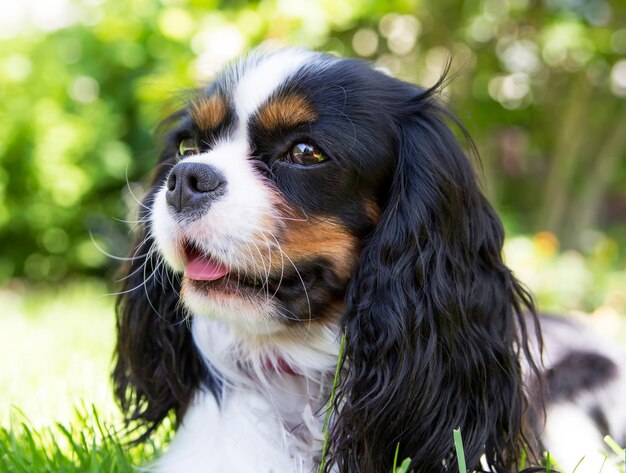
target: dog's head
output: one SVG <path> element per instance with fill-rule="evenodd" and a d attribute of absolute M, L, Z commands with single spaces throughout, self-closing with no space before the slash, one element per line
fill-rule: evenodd
<path fill-rule="evenodd" d="M 184 316 L 216 318 L 253 337 L 282 333 L 313 324 L 336 327 L 337 338 L 346 333 L 343 368 L 335 402 L 328 462 L 343 471 L 388 471 L 397 445 L 402 455 L 412 457 L 417 472 L 454 469 L 452 428 L 462 428 L 469 465 L 476 466 L 482 453 L 491 466 L 503 468 L 514 464 L 522 446 L 524 398 L 518 354 L 528 350 L 522 309 L 533 311 L 531 301 L 501 260 L 503 233 L 499 220 L 479 190 L 472 167 L 444 120 L 450 116 L 434 97 L 438 87 L 423 89 L 389 77 L 360 62 L 299 50 L 250 55 L 223 73 L 213 84 L 194 95 L 187 106 L 169 120 L 171 127 L 142 212 L 143 220 L 118 306 L 118 355 L 115 373 L 116 393 L 129 417 L 155 427 L 170 410 L 184 411 L 193 391 L 201 384 L 218 394 L 219 378 L 197 358 Z"/>
<path fill-rule="evenodd" d="M 246 332 L 286 331 L 294 324 L 332 319 L 336 322 L 348 282 L 356 267 L 362 241 L 370 234 L 379 218 L 379 195 L 393 168 L 393 114 L 381 110 L 383 97 L 392 80 L 369 69 L 344 64 L 338 69 L 330 58 L 301 51 L 289 51 L 262 57 L 252 57 L 218 79 L 212 86 L 202 91 L 179 117 L 162 162 L 163 173 L 156 179 L 157 190 L 151 202 L 150 224 L 156 247 L 170 269 L 182 276 L 182 302 L 191 314 L 223 319 Z M 378 85 L 370 88 L 353 88 L 354 81 Z"/>

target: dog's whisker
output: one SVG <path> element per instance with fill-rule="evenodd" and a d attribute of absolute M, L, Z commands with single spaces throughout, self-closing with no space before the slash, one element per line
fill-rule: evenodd
<path fill-rule="evenodd" d="M 100 253 L 109 258 L 114 260 L 121 261 L 134 261 L 139 259 L 143 259 L 146 255 L 141 255 L 129 257 L 122 257 L 112 254 L 108 252 L 103 248 L 99 244 L 90 230 L 89 235 L 92 243 Z"/>
<path fill-rule="evenodd" d="M 127 289 L 123 291 L 117 291 L 109 293 L 108 295 L 113 296 L 119 296 L 132 293 L 143 287 L 144 288 L 149 280 L 155 276 L 153 272 L 149 275 L 145 275 L 146 264 L 144 263 L 137 269 L 144 272 L 143 280 L 137 285 L 131 288 Z"/>
<path fill-rule="evenodd" d="M 307 288 L 305 283 L 296 265 L 293 261 L 285 251 L 283 251 L 282 247 L 276 237 L 270 234 L 275 242 L 276 246 L 280 252 L 287 260 L 293 268 L 301 284 L 303 289 L 303 293 L 306 300 L 307 306 L 307 318 L 309 321 L 312 320 L 311 306 Z"/>
<path fill-rule="evenodd" d="M 148 211 L 151 211 L 151 208 L 135 195 L 132 189 L 132 185 L 130 182 L 128 174 L 128 167 L 127 165 L 125 174 L 126 186 L 129 194 L 136 203 L 142 208 Z"/>
<path fill-rule="evenodd" d="M 269 293 L 269 280 L 271 268 L 271 255 L 269 255 L 270 260 L 266 264 L 262 253 L 260 249 L 257 244 L 253 241 L 249 242 L 254 246 L 259 257 L 259 261 L 262 266 L 254 269 L 255 273 L 259 273 L 264 279 L 258 293 L 265 292 L 266 296 L 266 299 L 268 299 Z"/>
<path fill-rule="evenodd" d="M 278 250 L 279 254 L 281 258 L 280 266 L 281 272 L 273 294 L 269 299 L 272 300 L 276 297 L 283 281 L 284 275 L 284 253 L 281 248 L 277 240 L 274 236 L 270 234 L 275 242 L 274 244 Z M 272 250 L 272 244 L 266 236 L 265 234 L 266 232 L 261 233 L 262 238 L 266 241 L 266 245 L 268 246 L 268 250 L 271 254 Z"/>

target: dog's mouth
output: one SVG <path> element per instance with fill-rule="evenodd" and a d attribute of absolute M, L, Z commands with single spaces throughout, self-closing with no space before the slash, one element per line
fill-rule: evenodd
<path fill-rule="evenodd" d="M 268 279 L 252 276 L 243 271 L 233 270 L 221 262 L 213 256 L 203 251 L 197 246 L 190 241 L 186 241 L 183 245 L 185 260 L 184 276 L 196 286 L 206 290 L 218 290 L 222 292 L 231 293 L 243 290 L 260 290 L 264 285 L 268 284 Z"/>
<path fill-rule="evenodd" d="M 244 303 L 243 307 L 258 306 L 260 303 L 265 311 L 269 306 L 273 318 L 287 324 L 310 321 L 319 317 L 329 304 L 341 305 L 345 292 L 345 282 L 340 280 L 329 268 L 325 259 L 299 260 L 297 268 L 290 258 L 291 267 L 278 267 L 270 270 L 269 261 L 257 263 L 257 267 L 247 265 L 243 267 L 231 266 L 213 252 L 208 252 L 193 241 L 185 241 L 180 248 L 184 265 L 184 279 L 181 294 L 183 298 L 188 297 L 187 302 L 195 304 L 216 303 Z M 204 313 L 204 305 L 194 306 L 199 313 Z M 236 311 L 228 317 L 237 315 Z"/>
<path fill-rule="evenodd" d="M 200 281 L 217 281 L 230 273 L 229 269 L 214 258 L 201 252 L 197 247 L 190 243 L 186 243 L 184 246 L 186 261 L 184 273 L 187 278 Z"/>

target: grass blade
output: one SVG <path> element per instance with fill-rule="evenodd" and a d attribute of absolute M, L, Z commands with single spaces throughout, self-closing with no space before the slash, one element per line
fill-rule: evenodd
<path fill-rule="evenodd" d="M 400 444 L 398 442 L 395 450 L 393 466 L 392 472 L 395 473 L 397 472 L 397 461 L 399 452 L 399 448 Z"/>
<path fill-rule="evenodd" d="M 610 436 L 608 435 L 604 437 L 604 442 L 619 456 L 624 458 L 626 463 L 626 450 L 620 447 L 619 444 Z"/>
<path fill-rule="evenodd" d="M 327 405 L 327 409 L 322 430 L 325 434 L 324 442 L 322 452 L 322 456 L 318 470 L 318 473 L 322 473 L 324 469 L 328 447 L 330 433 L 328 426 L 330 419 L 330 412 L 331 412 L 335 397 L 335 393 L 338 383 L 342 357 L 345 346 L 346 338 L 346 334 L 344 333 L 341 339 L 335 374 L 333 380 L 333 384 L 329 400 Z"/>
<path fill-rule="evenodd" d="M 465 458 L 463 445 L 461 433 L 460 428 L 453 430 L 454 443 L 457 456 L 458 465 L 460 473 L 467 473 L 466 463 Z"/>
<path fill-rule="evenodd" d="M 550 473 L 551 471 L 551 457 L 550 452 L 546 452 L 546 473 Z"/>
<path fill-rule="evenodd" d="M 411 459 L 410 458 L 406 458 L 400 466 L 395 472 L 396 473 L 408 473 L 410 467 L 411 461 Z"/>

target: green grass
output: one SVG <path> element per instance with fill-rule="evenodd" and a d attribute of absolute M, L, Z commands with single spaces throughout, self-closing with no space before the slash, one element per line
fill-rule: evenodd
<path fill-rule="evenodd" d="M 36 288 L 20 285 L 18 281 L 0 290 L 0 367 L 0 472 L 38 473 L 42 472 L 87 473 L 105 472 L 109 473 L 132 472 L 132 466 L 145 464 L 157 454 L 171 435 L 171 426 L 165 425 L 151 441 L 131 448 L 122 432 L 122 418 L 113 400 L 109 376 L 115 340 L 113 298 L 103 283 L 96 281 L 83 281 L 58 288 Z"/>
<path fill-rule="evenodd" d="M 95 406 L 88 409 L 84 406 L 75 410 L 75 417 L 71 423 L 57 423 L 52 426 L 36 429 L 21 413 L 14 411 L 9 428 L 0 427 L 0 472 L 5 473 L 58 473 L 63 472 L 116 473 L 133 472 L 133 466 L 145 464 L 157 455 L 161 448 L 162 442 L 155 440 L 130 448 L 113 425 L 102 419 Z"/>
<path fill-rule="evenodd" d="M 8 425 L 12 406 L 16 406 L 28 415 L 35 428 L 59 421 L 68 422 L 74 418 L 74 406 L 85 400 L 96 405 L 103 418 L 112 419 L 119 415 L 113 401 L 109 377 L 115 337 L 114 330 L 115 323 L 113 310 L 114 298 L 108 295 L 108 290 L 102 283 L 88 281 L 60 287 L 35 288 L 14 282 L 10 287 L 0 288 L 0 401 L 0 425 Z"/>

